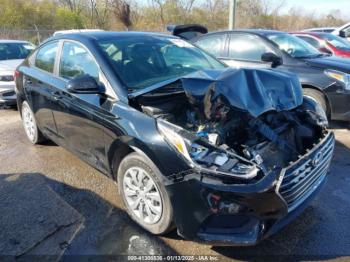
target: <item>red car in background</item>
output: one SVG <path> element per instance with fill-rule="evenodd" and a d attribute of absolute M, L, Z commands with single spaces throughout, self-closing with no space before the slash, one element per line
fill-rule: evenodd
<path fill-rule="evenodd" d="M 302 39 L 307 42 L 320 51 L 324 53 L 327 53 L 340 57 L 350 58 L 350 42 L 349 42 L 342 38 L 338 36 L 329 33 L 317 32 L 299 32 L 295 33 L 291 33 L 294 35 Z"/>

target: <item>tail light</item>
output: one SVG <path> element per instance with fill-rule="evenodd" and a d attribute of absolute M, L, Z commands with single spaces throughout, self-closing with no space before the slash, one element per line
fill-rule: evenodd
<path fill-rule="evenodd" d="M 14 81 L 16 81 L 16 78 L 19 77 L 20 77 L 21 73 L 17 70 L 15 70 L 14 75 Z"/>

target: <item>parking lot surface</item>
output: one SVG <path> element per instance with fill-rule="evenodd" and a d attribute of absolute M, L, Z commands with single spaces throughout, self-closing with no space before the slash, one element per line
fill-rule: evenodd
<path fill-rule="evenodd" d="M 222 260 L 257 260 L 267 258 L 284 260 L 296 256 L 303 260 L 347 260 L 350 252 L 350 130 L 343 124 L 333 124 L 337 140 L 335 153 L 328 181 L 316 198 L 300 217 L 277 234 L 253 247 L 215 247 L 196 243 L 182 239 L 174 232 L 162 237 L 150 235 L 130 220 L 123 209 L 115 183 L 64 149 L 52 143 L 32 147 L 25 137 L 18 111 L 7 109 L 0 111 L 0 214 L 0 226 L 2 230 L 0 234 L 0 254 L 8 254 L 20 257 L 26 254 L 71 255 L 211 255 Z"/>

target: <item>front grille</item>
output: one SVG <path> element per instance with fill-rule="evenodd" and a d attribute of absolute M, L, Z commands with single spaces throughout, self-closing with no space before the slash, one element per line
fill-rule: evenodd
<path fill-rule="evenodd" d="M 4 76 L 0 76 L 0 81 L 6 82 L 10 82 L 14 81 L 14 77 L 10 75 L 6 75 Z"/>
<path fill-rule="evenodd" d="M 308 156 L 290 167 L 286 169 L 282 182 L 279 189 L 279 192 L 288 205 L 288 210 L 289 212 L 293 210 L 305 200 L 318 186 L 323 180 L 327 174 L 333 154 L 334 146 L 334 138 L 333 134 L 329 134 L 325 141 L 315 150 Z"/>

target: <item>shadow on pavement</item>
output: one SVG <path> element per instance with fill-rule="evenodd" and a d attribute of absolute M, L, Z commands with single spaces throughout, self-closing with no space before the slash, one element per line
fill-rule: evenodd
<path fill-rule="evenodd" d="M 350 130 L 350 124 L 349 122 L 341 121 L 331 121 L 329 125 L 329 128 L 332 129 L 336 130 L 339 129 L 345 129 Z"/>
<path fill-rule="evenodd" d="M 94 193 L 89 190 L 72 187 L 48 178 L 38 173 L 29 173 L 25 174 L 0 174 L 0 208 L 5 214 L 0 217 L 0 254 L 15 256 L 20 259 L 25 255 L 34 255 L 39 254 L 58 256 L 62 254 L 67 255 L 175 255 L 176 253 L 159 238 L 146 232 L 129 219 L 126 212 L 112 205 Z M 73 231 L 58 234 L 64 229 L 72 225 L 77 225 Z"/>

